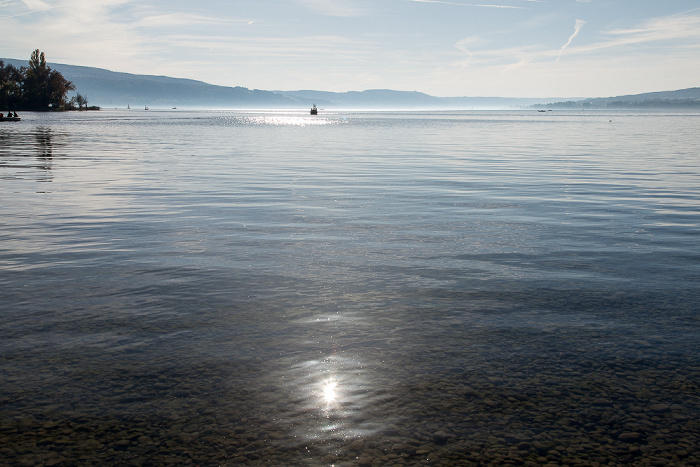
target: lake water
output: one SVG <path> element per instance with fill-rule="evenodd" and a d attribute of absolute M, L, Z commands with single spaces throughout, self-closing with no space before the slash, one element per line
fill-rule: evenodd
<path fill-rule="evenodd" d="M 664 112 L 322 112 L 314 118 L 305 111 L 107 111 L 54 114 L 24 113 L 22 122 L 0 125 L 0 456 L 11 465 L 515 465 L 700 464 L 700 114 Z"/>

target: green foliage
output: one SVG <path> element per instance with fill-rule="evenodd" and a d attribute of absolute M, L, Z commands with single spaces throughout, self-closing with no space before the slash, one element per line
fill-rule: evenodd
<path fill-rule="evenodd" d="M 77 95 L 71 98 L 70 102 L 70 106 L 79 110 L 81 110 L 84 106 L 87 111 L 88 107 L 88 101 L 87 96 L 84 96 L 79 93 Z"/>
<path fill-rule="evenodd" d="M 10 64 L 6 66 L 0 60 L 0 110 L 19 108 L 19 105 L 22 100 L 22 88 L 23 76 L 22 71 Z"/>
<path fill-rule="evenodd" d="M 40 111 L 53 110 L 64 110 L 71 107 L 66 100 L 67 93 L 75 88 L 71 82 L 65 79 L 61 73 L 52 69 L 47 65 L 44 53 L 36 49 L 31 55 L 29 66 L 18 69 L 10 64 L 6 66 L 0 60 L 0 109 L 27 110 L 36 110 Z"/>

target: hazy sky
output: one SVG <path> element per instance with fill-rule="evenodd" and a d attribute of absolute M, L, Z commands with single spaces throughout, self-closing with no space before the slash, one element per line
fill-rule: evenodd
<path fill-rule="evenodd" d="M 0 0 L 1 57 L 27 59 L 35 48 L 43 50 L 49 62 L 101 67 L 116 71 L 190 78 L 216 84 L 270 90 L 310 90 L 343 91 L 382 88 L 422 91 L 436 96 L 599 97 L 700 86 L 700 0 L 220 0 Z"/>

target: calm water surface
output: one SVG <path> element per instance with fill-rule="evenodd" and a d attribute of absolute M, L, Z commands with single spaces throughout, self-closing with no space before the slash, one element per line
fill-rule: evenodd
<path fill-rule="evenodd" d="M 23 121 L 0 125 L 0 456 L 12 465 L 390 465 L 617 464 L 700 465 L 700 373 L 700 113 L 513 112 L 323 112 L 315 118 L 303 112 L 177 111 L 23 114 Z"/>

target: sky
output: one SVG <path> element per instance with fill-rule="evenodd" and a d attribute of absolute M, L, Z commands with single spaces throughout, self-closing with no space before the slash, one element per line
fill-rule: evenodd
<path fill-rule="evenodd" d="M 564 97 L 606 97 L 700 86 L 700 0 L 176 0 L 0 0 L 1 57 L 28 60 L 33 50 L 41 49 L 49 62 L 105 68 L 114 71 L 195 79 L 213 84 L 268 90 L 317 90 L 338 92 L 383 89 L 424 92 L 435 96 Z"/>

